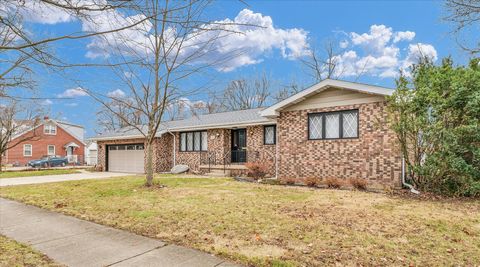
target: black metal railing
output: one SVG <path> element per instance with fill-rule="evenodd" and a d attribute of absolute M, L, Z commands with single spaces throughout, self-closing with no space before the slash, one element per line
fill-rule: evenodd
<path fill-rule="evenodd" d="M 200 165 L 208 165 L 208 172 L 210 172 L 213 165 L 214 166 L 223 165 L 223 170 L 225 174 L 227 166 L 236 164 L 240 165 L 249 162 L 253 162 L 262 161 L 266 162 L 271 161 L 275 166 L 276 162 L 275 154 L 269 151 L 265 150 L 261 150 L 259 151 L 246 149 L 248 150 L 238 150 L 216 151 L 204 151 L 200 152 Z"/>

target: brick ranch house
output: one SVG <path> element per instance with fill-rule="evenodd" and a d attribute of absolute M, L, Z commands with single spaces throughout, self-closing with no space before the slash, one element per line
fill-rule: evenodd
<path fill-rule="evenodd" d="M 392 89 L 369 85 L 336 80 L 325 80 L 265 109 L 254 109 L 203 115 L 187 119 L 162 123 L 154 145 L 154 167 L 156 172 L 168 172 L 174 165 L 181 164 L 189 165 L 191 171 L 205 173 L 215 170 L 221 170 L 233 175 L 246 172 L 245 163 L 255 161 L 263 162 L 268 165 L 271 176 L 281 180 L 294 178 L 301 182 L 308 177 L 329 178 L 366 178 L 370 185 L 386 187 L 401 187 L 402 159 L 396 145 L 395 136 L 386 123 L 387 115 L 385 97 L 392 94 Z M 104 134 L 94 138 L 98 144 L 98 165 L 106 171 L 144 172 L 144 140 L 138 130 L 126 128 L 118 131 Z"/>
<path fill-rule="evenodd" d="M 46 117 L 34 126 L 34 122 L 22 122 L 24 129 L 14 136 L 9 143 L 14 144 L 19 143 L 13 147 L 7 150 L 1 161 L 5 164 L 23 166 L 27 164 L 30 160 L 35 160 L 47 155 L 50 156 L 56 155 L 68 158 L 69 163 L 76 164 L 83 164 L 85 147 L 84 138 L 84 128 L 81 126 L 57 120 L 50 119 Z"/>

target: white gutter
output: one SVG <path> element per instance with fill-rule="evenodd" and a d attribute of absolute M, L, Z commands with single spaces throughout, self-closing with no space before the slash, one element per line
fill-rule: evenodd
<path fill-rule="evenodd" d="M 278 148 L 279 144 L 278 139 L 278 127 L 275 127 L 275 135 L 276 139 L 275 150 L 275 179 L 278 179 Z"/>
<path fill-rule="evenodd" d="M 420 192 L 413 187 L 413 185 L 406 183 L 406 179 L 405 178 L 406 174 L 405 167 L 405 159 L 406 158 L 402 157 L 402 185 L 409 188 L 412 193 L 416 194 L 420 194 Z"/>
<path fill-rule="evenodd" d="M 205 130 L 209 129 L 238 128 L 250 126 L 269 125 L 276 124 L 276 120 L 267 120 L 269 121 L 257 122 L 253 121 L 240 123 L 236 123 L 214 124 L 209 124 L 197 126 L 187 127 L 182 127 L 173 128 L 169 129 L 174 132 L 186 131 Z"/>
<path fill-rule="evenodd" d="M 167 129 L 167 132 L 173 136 L 173 167 L 177 166 L 176 165 L 176 135 L 171 132 Z"/>

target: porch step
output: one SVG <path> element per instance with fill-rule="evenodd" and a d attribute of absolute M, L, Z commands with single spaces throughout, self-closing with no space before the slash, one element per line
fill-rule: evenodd
<path fill-rule="evenodd" d="M 221 170 L 240 170 L 244 170 L 249 169 L 243 164 L 230 164 L 228 165 L 207 165 L 200 165 L 200 169 Z"/>

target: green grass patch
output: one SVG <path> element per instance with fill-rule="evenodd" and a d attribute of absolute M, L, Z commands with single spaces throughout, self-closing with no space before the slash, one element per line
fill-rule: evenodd
<path fill-rule="evenodd" d="M 431 201 L 408 199 L 382 194 L 356 191 L 317 189 L 237 182 L 226 178 L 182 178 L 169 175 L 156 178 L 164 187 L 145 188 L 143 178 L 135 176 L 107 179 L 6 187 L 0 191 L 1 196 L 81 218 L 181 245 L 198 249 L 237 261 L 246 265 L 263 266 L 301 266 L 360 265 L 364 266 L 405 265 L 429 266 L 436 265 L 462 265 L 473 266 L 480 261 L 480 201 L 461 201 L 457 200 Z"/>
<path fill-rule="evenodd" d="M 0 266 L 31 266 L 52 267 L 63 266 L 54 262 L 46 256 L 36 251 L 31 247 L 17 242 L 4 236 L 0 235 Z"/>
<path fill-rule="evenodd" d="M 0 179 L 5 178 L 15 178 L 22 177 L 41 176 L 52 175 L 71 174 L 80 173 L 80 171 L 73 169 L 48 169 L 46 170 L 39 170 L 17 171 L 8 171 L 0 172 Z"/>

